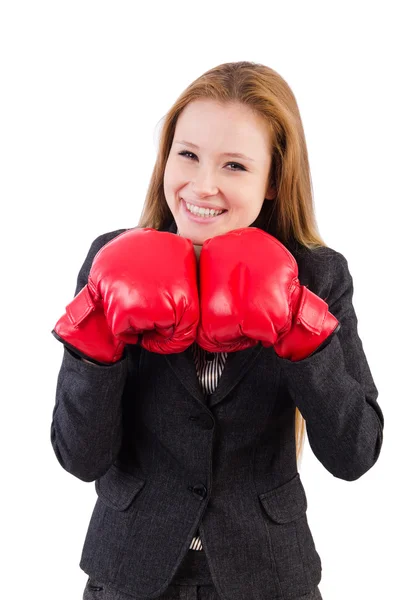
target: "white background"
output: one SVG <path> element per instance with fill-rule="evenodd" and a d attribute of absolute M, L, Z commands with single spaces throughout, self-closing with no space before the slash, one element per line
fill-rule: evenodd
<path fill-rule="evenodd" d="M 360 335 L 379 394 L 379 403 L 385 415 L 384 445 L 378 463 L 360 479 L 351 483 L 333 477 L 314 456 L 306 439 L 301 474 L 308 498 L 308 519 L 324 568 L 320 587 L 324 600 L 367 600 L 396 597 L 396 498 L 392 491 L 396 457 L 395 330 L 396 266 L 396 64 L 395 23 L 391 2 L 207 2 L 155 2 L 47 1 L 24 2 L 8 0 L 0 5 L 1 108 L 0 119 L 2 314 L 2 415 L 1 424 L 2 463 L 1 526 L 2 563 L 1 596 L 8 600 L 30 597 L 46 600 L 80 600 L 87 576 L 77 565 L 96 496 L 94 483 L 85 483 L 60 468 L 50 442 L 50 425 L 63 346 L 49 333 L 74 293 L 78 272 L 93 239 L 101 233 L 137 225 L 155 159 L 159 122 L 183 89 L 204 71 L 226 61 L 250 60 L 270 66 L 287 80 L 297 99 L 306 133 L 319 229 L 326 243 L 346 256 L 355 283 L 354 299 Z"/>

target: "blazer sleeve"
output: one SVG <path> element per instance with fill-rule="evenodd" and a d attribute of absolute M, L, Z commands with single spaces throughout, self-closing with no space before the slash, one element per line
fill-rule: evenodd
<path fill-rule="evenodd" d="M 121 445 L 122 435 L 122 396 L 127 377 L 127 358 L 109 366 L 103 366 L 84 362 L 75 354 L 64 346 L 64 354 L 57 381 L 55 405 L 52 416 L 51 429 L 51 442 L 58 461 L 65 470 L 84 481 L 93 481 L 105 473 L 114 461 Z M 75 296 L 86 285 L 93 260 L 100 248 L 125 230 L 120 230 L 98 236 L 93 242 L 78 275 Z"/>
<path fill-rule="evenodd" d="M 326 268 L 324 264 L 318 263 L 318 277 L 321 281 L 321 274 L 328 271 L 331 278 L 328 297 L 324 298 L 328 305 L 330 312 L 339 320 L 341 327 L 331 338 L 328 344 L 305 359 L 295 362 L 279 358 L 288 389 L 291 396 L 306 422 L 307 435 L 313 452 L 326 469 L 336 477 L 350 481 L 356 480 L 371 468 L 378 459 L 383 441 L 384 417 L 377 401 L 378 393 L 363 348 L 357 329 L 357 318 L 352 300 L 354 290 L 353 283 L 346 258 L 340 253 L 332 250 L 330 268 Z"/>

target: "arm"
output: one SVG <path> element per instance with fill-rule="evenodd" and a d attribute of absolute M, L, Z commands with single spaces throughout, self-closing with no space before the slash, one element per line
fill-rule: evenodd
<path fill-rule="evenodd" d="M 121 445 L 122 435 L 122 396 L 127 377 L 127 360 L 123 359 L 114 365 L 102 366 L 85 361 L 65 347 L 63 359 L 58 377 L 56 392 L 56 400 L 51 422 L 51 441 L 56 457 L 63 468 L 83 481 L 93 481 L 105 473 L 114 461 Z M 78 276 L 75 297 L 86 284 L 93 259 L 99 249 L 122 231 L 121 230 L 100 236 L 93 242 Z"/>
<path fill-rule="evenodd" d="M 378 392 L 371 374 L 357 329 L 357 318 L 352 301 L 354 288 L 347 261 L 340 253 L 333 251 L 330 273 L 331 280 L 329 296 L 326 300 L 329 306 L 329 311 L 340 321 L 340 328 L 331 338 L 328 344 L 312 355 L 303 360 L 295 362 L 279 358 L 281 366 L 290 394 L 305 420 L 309 442 L 314 453 L 327 470 L 337 477 L 349 481 L 356 480 L 374 465 L 379 456 L 383 440 L 383 431 L 384 421 L 382 412 L 377 402 Z M 319 261 L 317 268 L 323 270 L 325 264 Z"/>

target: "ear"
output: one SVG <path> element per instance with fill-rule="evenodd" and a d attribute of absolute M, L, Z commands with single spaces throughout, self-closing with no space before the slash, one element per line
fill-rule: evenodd
<path fill-rule="evenodd" d="M 265 200 L 274 200 L 277 194 L 277 191 L 275 187 L 271 186 L 270 185 L 266 192 L 265 196 Z"/>

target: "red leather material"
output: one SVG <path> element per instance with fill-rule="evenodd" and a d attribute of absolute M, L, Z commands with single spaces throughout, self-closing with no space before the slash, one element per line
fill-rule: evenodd
<path fill-rule="evenodd" d="M 194 342 L 199 318 L 199 305 L 197 283 L 197 264 L 192 242 L 173 233 L 163 232 L 150 228 L 136 228 L 122 233 L 100 249 L 93 261 L 87 284 L 66 308 L 66 312 L 57 323 L 53 332 L 56 337 L 84 356 L 106 364 L 115 362 L 121 358 L 126 344 L 140 343 L 147 350 L 165 354 L 183 351 Z"/>
<path fill-rule="evenodd" d="M 201 320 L 197 334 L 197 340 L 200 346 L 210 352 L 229 352 L 245 349 L 261 342 L 265 347 L 273 346 L 278 356 L 292 360 L 300 360 L 312 354 L 337 327 L 339 322 L 329 313 L 327 303 L 301 284 L 298 278 L 298 266 L 294 257 L 279 240 L 257 228 L 241 228 L 204 241 L 200 257 L 200 286 Z"/>

